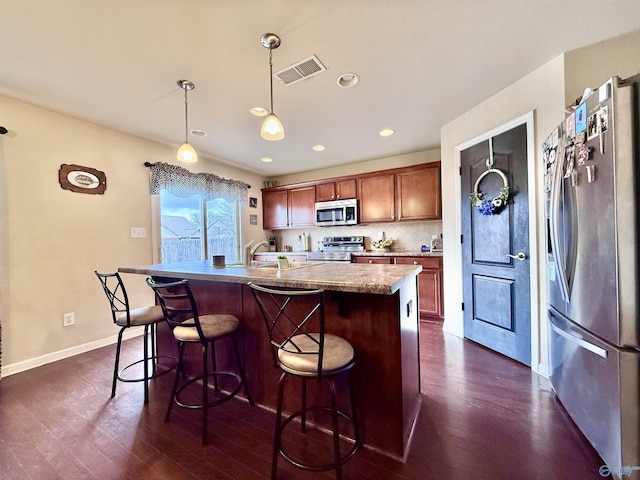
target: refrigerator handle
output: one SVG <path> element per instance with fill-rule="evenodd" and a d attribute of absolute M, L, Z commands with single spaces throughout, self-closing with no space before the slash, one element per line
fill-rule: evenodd
<path fill-rule="evenodd" d="M 559 208 L 565 157 L 564 152 L 564 142 L 560 141 L 558 147 L 557 163 L 551 191 L 550 222 L 550 234 L 554 259 L 557 266 L 560 287 L 562 295 L 565 301 L 569 302 L 569 291 L 563 252 L 561 247 L 560 234 L 560 227 Z"/>
<path fill-rule="evenodd" d="M 574 336 L 558 327 L 552 320 L 550 324 L 554 332 L 571 342 L 577 345 L 582 348 L 587 350 L 601 357 L 606 359 L 608 354 L 606 350 L 584 340 Z"/>

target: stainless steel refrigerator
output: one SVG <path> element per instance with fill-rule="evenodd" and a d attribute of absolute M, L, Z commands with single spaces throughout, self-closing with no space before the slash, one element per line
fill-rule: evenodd
<path fill-rule="evenodd" d="M 587 97 L 544 142 L 545 179 L 548 256 L 547 271 L 551 382 L 558 398 L 576 424 L 603 459 L 603 464 L 617 468 L 640 465 L 640 368 L 639 305 L 640 289 L 638 256 L 640 152 L 639 75 L 625 80 L 614 77 Z"/>

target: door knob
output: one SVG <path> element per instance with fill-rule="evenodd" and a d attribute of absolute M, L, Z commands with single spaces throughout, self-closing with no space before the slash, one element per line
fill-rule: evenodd
<path fill-rule="evenodd" d="M 506 258 L 507 257 L 519 260 L 519 261 L 523 261 L 528 258 L 527 257 L 527 256 L 523 251 L 519 252 L 515 255 L 510 254 L 506 254 Z"/>

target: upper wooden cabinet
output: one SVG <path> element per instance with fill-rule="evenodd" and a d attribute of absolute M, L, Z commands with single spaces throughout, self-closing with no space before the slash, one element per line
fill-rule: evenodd
<path fill-rule="evenodd" d="M 315 185 L 316 193 L 316 202 L 348 199 L 356 198 L 357 194 L 356 185 L 356 181 L 355 177 L 354 178 L 323 183 Z"/>
<path fill-rule="evenodd" d="M 410 167 L 394 169 L 335 179 L 274 188 L 263 189 L 263 229 L 296 228 L 314 226 L 315 220 L 314 205 L 316 201 L 326 201 L 357 198 L 359 202 L 359 222 L 364 223 L 427 220 L 436 220 L 441 218 L 441 200 L 440 161 Z"/>
<path fill-rule="evenodd" d="M 288 189 L 288 227 L 295 227 L 314 226 L 315 222 L 315 212 L 314 210 L 316 198 L 315 186 L 311 186 L 292 188 Z"/>
<path fill-rule="evenodd" d="M 268 190 L 262 190 L 263 208 L 263 229 L 271 229 L 286 228 L 288 225 L 288 216 L 287 212 L 288 206 L 287 200 L 288 196 L 286 189 Z"/>
<path fill-rule="evenodd" d="M 362 177 L 358 178 L 359 206 L 359 222 L 362 223 L 395 221 L 395 178 L 393 174 L 380 174 L 382 175 Z"/>
<path fill-rule="evenodd" d="M 396 195 L 397 221 L 426 220 L 441 219 L 441 196 L 440 173 L 440 162 L 431 165 L 423 166 L 418 169 L 409 169 L 396 173 Z"/>

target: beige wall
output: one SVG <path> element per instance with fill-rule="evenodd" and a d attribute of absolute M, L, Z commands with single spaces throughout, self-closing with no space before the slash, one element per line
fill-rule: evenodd
<path fill-rule="evenodd" d="M 112 340 L 117 331 L 111 320 L 107 302 L 92 271 L 114 271 L 120 266 L 152 263 L 152 236 L 141 239 L 130 239 L 130 226 L 146 227 L 151 235 L 151 199 L 149 193 L 149 169 L 143 166 L 144 161 L 175 163 L 175 147 L 144 140 L 0 96 L 2 120 L 9 133 L 0 137 L 0 270 L 3 374 L 14 373 Z M 106 173 L 108 186 L 104 195 L 81 194 L 61 189 L 57 179 L 60 164 L 76 164 L 95 168 Z M 241 180 L 253 185 L 249 195 L 259 197 L 264 177 L 202 159 L 192 171 L 210 171 L 223 177 Z M 134 307 L 154 301 L 141 275 L 125 277 Z M 258 213 L 261 226 L 261 210 L 247 208 L 242 212 L 244 238 L 264 238 L 264 233 L 260 226 L 249 226 L 248 213 Z M 75 312 L 75 326 L 63 328 L 62 317 L 65 312 Z"/>
<path fill-rule="evenodd" d="M 581 98 L 585 87 L 596 89 L 614 75 L 624 78 L 640 73 L 640 30 L 630 34 L 597 43 L 593 45 L 571 51 L 565 54 L 565 105 L 572 105 L 577 98 Z"/>
<path fill-rule="evenodd" d="M 640 71 L 640 31 L 622 37 L 616 38 L 561 55 L 557 57 L 441 128 L 442 174 L 443 192 L 450 191 L 455 192 L 451 201 L 443 200 L 443 234 L 445 285 L 444 291 L 445 317 L 445 329 L 459 336 L 463 336 L 462 301 L 462 286 L 460 234 L 460 201 L 467 201 L 468 192 L 460 192 L 459 160 L 455 147 L 530 111 L 534 112 L 534 141 L 535 155 L 533 159 L 535 175 L 535 219 L 536 229 L 534 238 L 538 250 L 530 252 L 539 273 L 538 282 L 531 285 L 539 301 L 534 307 L 538 318 L 531 318 L 539 332 L 538 358 L 532 358 L 532 368 L 546 375 L 548 367 L 546 304 L 546 277 L 543 188 L 541 183 L 542 175 L 541 144 L 549 133 L 565 118 L 565 107 L 581 95 L 586 86 L 597 87 L 614 74 L 623 77 Z"/>

